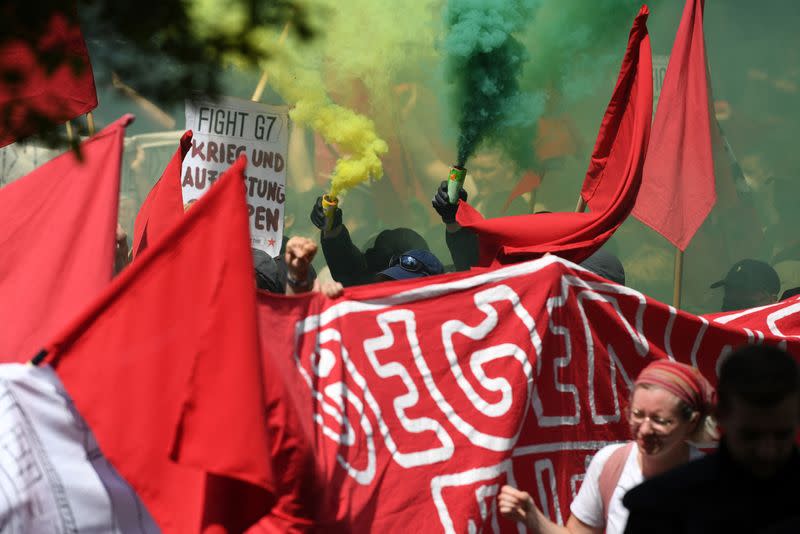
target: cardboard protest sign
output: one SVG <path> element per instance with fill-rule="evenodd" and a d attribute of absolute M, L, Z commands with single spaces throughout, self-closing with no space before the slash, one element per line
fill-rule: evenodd
<path fill-rule="evenodd" d="M 186 100 L 186 129 L 193 132 L 192 147 L 183 162 L 181 173 L 183 203 L 189 204 L 201 197 L 221 174 L 241 155 L 246 155 L 248 163 L 245 173 L 245 179 L 252 246 L 276 257 L 280 250 L 283 236 L 286 176 L 286 157 L 288 142 L 288 108 L 284 106 L 272 106 L 229 97 L 224 97 L 217 101 L 202 99 Z"/>

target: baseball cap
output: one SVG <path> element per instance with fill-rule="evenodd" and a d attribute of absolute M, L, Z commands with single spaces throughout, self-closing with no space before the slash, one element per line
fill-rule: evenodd
<path fill-rule="evenodd" d="M 779 277 L 776 271 L 768 264 L 762 261 L 751 259 L 743 259 L 733 265 L 723 280 L 718 281 L 709 286 L 712 288 L 717 288 L 722 286 L 751 291 L 765 291 L 769 294 L 773 295 L 777 295 L 781 285 Z"/>
<path fill-rule="evenodd" d="M 389 263 L 389 267 L 378 274 L 394 280 L 401 280 L 441 274 L 444 272 L 444 268 L 440 261 L 430 252 L 426 250 L 416 249 L 407 251 L 400 255 L 392 257 Z"/>

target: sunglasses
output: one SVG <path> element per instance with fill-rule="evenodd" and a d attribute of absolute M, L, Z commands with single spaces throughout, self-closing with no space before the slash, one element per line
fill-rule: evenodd
<path fill-rule="evenodd" d="M 414 257 L 409 255 L 402 255 L 398 256 L 392 256 L 389 263 L 389 268 L 398 265 L 403 269 L 409 272 L 415 272 L 413 273 L 421 272 L 429 275 L 433 274 L 426 268 L 425 264 Z"/>

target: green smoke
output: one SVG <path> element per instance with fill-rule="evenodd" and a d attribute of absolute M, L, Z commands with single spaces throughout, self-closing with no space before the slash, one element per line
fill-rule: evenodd
<path fill-rule="evenodd" d="M 607 86 L 607 80 L 615 77 L 627 37 L 626 31 L 643 1 L 639 0 L 594 0 L 589 7 L 585 0 L 550 0 L 542 3 L 524 36 L 525 45 L 537 58 L 526 70 L 523 85 L 527 88 L 537 88 L 558 94 L 562 104 L 592 95 L 599 87 Z M 655 0 L 649 5 L 660 3 Z"/>
<path fill-rule="evenodd" d="M 521 30 L 533 14 L 539 2 L 535 0 L 512 0 L 501 2 L 490 0 L 449 0 L 444 13 L 447 32 L 444 43 L 446 77 L 455 85 L 451 104 L 457 113 L 459 130 L 457 164 L 463 166 L 482 141 L 492 141 L 509 132 L 534 128 L 537 120 L 543 111 L 545 98 L 542 93 L 527 93 L 520 90 L 519 80 L 523 66 L 528 56 L 524 46 L 513 34 Z"/>

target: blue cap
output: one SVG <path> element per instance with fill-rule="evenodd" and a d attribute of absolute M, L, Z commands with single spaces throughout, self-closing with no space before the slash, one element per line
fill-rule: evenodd
<path fill-rule="evenodd" d="M 389 267 L 378 274 L 387 278 L 395 280 L 403 280 L 441 274 L 445 271 L 441 262 L 430 252 L 426 250 L 414 249 L 403 253 L 399 256 L 392 257 L 389 263 Z"/>

